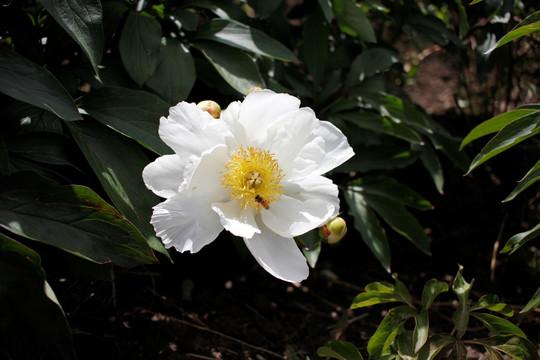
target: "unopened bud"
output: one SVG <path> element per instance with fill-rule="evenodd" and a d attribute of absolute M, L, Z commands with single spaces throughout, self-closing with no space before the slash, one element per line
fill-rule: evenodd
<path fill-rule="evenodd" d="M 258 86 L 254 86 L 250 88 L 247 93 L 246 96 L 250 94 L 251 92 L 259 90 L 262 90 L 262 88 Z"/>
<path fill-rule="evenodd" d="M 198 103 L 197 106 L 200 109 L 207 112 L 213 117 L 217 119 L 220 118 L 221 108 L 217 103 L 211 100 L 205 100 Z"/>
<path fill-rule="evenodd" d="M 320 236 L 323 240 L 329 244 L 336 244 L 340 242 L 345 235 L 347 231 L 347 226 L 345 220 L 340 217 L 336 217 L 328 221 L 326 224 L 319 228 L 319 232 Z"/>

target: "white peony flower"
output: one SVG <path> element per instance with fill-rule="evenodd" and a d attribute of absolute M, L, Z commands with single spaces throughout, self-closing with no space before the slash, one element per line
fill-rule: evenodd
<path fill-rule="evenodd" d="M 300 101 L 295 97 L 266 90 L 250 92 L 243 102 L 234 102 L 221 112 L 221 118 L 216 119 L 193 104 L 182 102 L 170 109 L 169 116 L 160 118 L 159 134 L 162 140 L 174 150 L 175 154 L 161 156 L 142 170 L 146 187 L 167 200 L 155 206 L 151 222 L 166 247 L 174 247 L 179 251 L 196 252 L 214 240 L 223 229 L 243 238 L 249 250 L 263 268 L 276 277 L 287 281 L 298 282 L 308 277 L 309 268 L 293 237 L 303 234 L 324 224 L 339 213 L 338 187 L 322 175 L 353 156 L 353 152 L 342 132 L 329 122 L 318 120 L 310 108 L 300 108 Z"/>

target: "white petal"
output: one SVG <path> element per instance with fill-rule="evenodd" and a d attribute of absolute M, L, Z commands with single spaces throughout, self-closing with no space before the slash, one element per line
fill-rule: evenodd
<path fill-rule="evenodd" d="M 285 281 L 294 282 L 299 282 L 307 278 L 309 274 L 309 268 L 305 259 L 295 242 L 294 239 L 282 237 L 274 233 L 261 224 L 261 234 L 256 234 L 250 239 L 243 239 L 248 248 L 259 264 L 267 271 L 274 276 Z"/>
<path fill-rule="evenodd" d="M 145 185 L 157 195 L 165 198 L 169 198 L 178 192 L 178 189 L 183 180 L 183 175 L 185 164 L 185 160 L 174 154 L 170 155 L 165 155 L 158 158 L 156 160 L 145 167 L 142 174 Z"/>
<path fill-rule="evenodd" d="M 161 238 L 164 244 L 167 248 L 174 247 L 180 252 L 189 251 L 194 253 L 199 251 L 202 247 L 213 241 L 223 229 L 218 215 L 212 211 L 210 204 L 206 202 L 194 193 L 190 197 L 183 193 L 179 193 L 154 207 L 154 211 L 151 220 L 157 235 Z"/>
<path fill-rule="evenodd" d="M 162 117 L 160 120 L 159 132 L 160 138 L 180 156 L 187 159 L 191 155 L 199 155 L 204 151 L 215 146 L 215 145 L 224 143 L 226 137 L 231 135 L 226 125 L 221 119 L 215 119 L 208 113 L 198 108 L 195 104 L 191 103 L 182 102 L 171 108 L 170 109 L 168 118 Z"/>
<path fill-rule="evenodd" d="M 268 90 L 254 91 L 247 95 L 241 105 L 238 120 L 239 124 L 243 127 L 247 142 L 240 140 L 245 145 L 262 145 L 266 143 L 267 136 L 267 129 L 275 124 L 282 124 L 293 118 L 300 105 L 300 100 L 288 94 L 278 94 Z"/>
<path fill-rule="evenodd" d="M 200 158 L 194 156 L 190 157 L 184 171 L 184 183 L 180 186 L 180 191 L 184 191 L 188 194 L 196 192 L 201 192 L 201 197 L 210 204 L 217 202 L 221 202 L 230 197 L 228 190 L 221 186 L 221 171 L 225 170 L 225 166 L 229 158 L 229 153 L 228 149 L 225 145 L 221 144 L 203 152 Z"/>
<path fill-rule="evenodd" d="M 337 215 L 339 211 L 339 202 L 337 186 L 328 179 L 321 176 L 314 176 L 295 183 L 289 183 L 284 186 L 284 193 L 279 201 L 272 202 L 269 209 L 261 213 L 261 217 L 265 225 L 273 231 L 282 236 L 287 237 L 293 237 L 301 235 L 313 229 L 321 226 L 329 220 Z"/>
<path fill-rule="evenodd" d="M 234 235 L 246 238 L 251 238 L 256 233 L 261 233 L 255 221 L 254 214 L 254 209 L 250 208 L 244 209 L 240 205 L 238 201 L 233 200 L 225 203 L 217 203 L 212 205 L 212 209 L 220 216 L 221 223 L 226 230 L 230 231 Z"/>
<path fill-rule="evenodd" d="M 319 170 L 317 174 L 323 174 L 331 170 L 340 165 L 353 156 L 354 152 L 348 143 L 346 137 L 339 129 L 329 122 L 325 121 L 320 121 L 321 126 L 314 132 L 325 140 L 325 158 L 321 160 Z"/>

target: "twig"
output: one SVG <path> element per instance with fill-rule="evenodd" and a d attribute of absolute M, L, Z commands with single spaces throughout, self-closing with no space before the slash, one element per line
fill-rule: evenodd
<path fill-rule="evenodd" d="M 212 329 L 204 326 L 194 324 L 184 320 L 168 316 L 165 317 L 169 320 L 178 323 L 195 328 L 199 330 L 208 332 L 217 335 L 221 337 L 232 341 L 257 351 L 263 352 L 269 355 L 271 355 L 277 358 L 285 360 L 287 358 L 279 354 L 263 348 L 245 342 L 241 340 Z M 159 313 L 148 312 L 154 315 L 160 316 L 165 316 Z"/>

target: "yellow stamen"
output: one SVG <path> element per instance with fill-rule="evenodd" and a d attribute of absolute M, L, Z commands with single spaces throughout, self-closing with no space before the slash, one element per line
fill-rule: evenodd
<path fill-rule="evenodd" d="M 244 209 L 248 207 L 254 207 L 258 213 L 260 206 L 268 210 L 270 202 L 278 200 L 283 192 L 280 182 L 283 177 L 274 154 L 262 149 L 253 147 L 240 147 L 231 155 L 231 159 L 226 165 L 227 172 L 222 173 L 221 185 L 230 189 L 231 198 L 236 199 L 240 202 Z"/>

